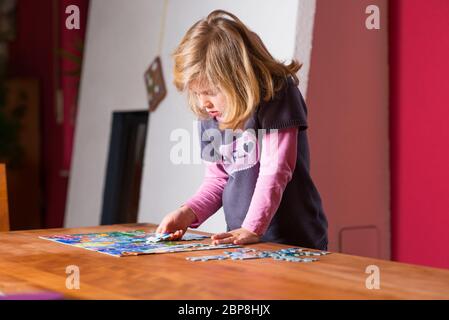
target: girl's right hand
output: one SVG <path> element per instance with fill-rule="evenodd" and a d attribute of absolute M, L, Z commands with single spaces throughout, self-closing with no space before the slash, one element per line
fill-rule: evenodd
<path fill-rule="evenodd" d="M 170 240 L 176 240 L 181 239 L 183 235 L 186 231 L 189 226 L 196 220 L 196 216 L 191 208 L 183 206 L 170 213 L 165 216 L 157 228 L 156 233 L 172 233 Z"/>

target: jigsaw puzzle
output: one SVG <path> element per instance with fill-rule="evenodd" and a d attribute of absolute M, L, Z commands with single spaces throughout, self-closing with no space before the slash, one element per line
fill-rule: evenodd
<path fill-rule="evenodd" d="M 163 253 L 182 252 L 202 250 L 208 250 L 232 248 L 238 248 L 238 245 L 228 244 L 214 245 L 201 243 L 189 242 L 192 240 L 201 240 L 209 237 L 190 233 L 186 233 L 181 241 L 171 241 L 149 242 L 147 238 L 157 237 L 161 235 L 153 233 L 147 233 L 141 230 L 134 230 L 132 231 L 119 231 L 99 233 L 77 234 L 56 235 L 44 236 L 39 237 L 39 238 L 98 252 L 118 257 Z"/>

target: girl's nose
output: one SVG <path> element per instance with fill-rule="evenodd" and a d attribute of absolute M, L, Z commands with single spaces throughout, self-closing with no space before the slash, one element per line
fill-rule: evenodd
<path fill-rule="evenodd" d="M 203 108 L 210 108 L 212 107 L 212 103 L 209 100 L 204 98 L 200 98 L 200 103 Z"/>

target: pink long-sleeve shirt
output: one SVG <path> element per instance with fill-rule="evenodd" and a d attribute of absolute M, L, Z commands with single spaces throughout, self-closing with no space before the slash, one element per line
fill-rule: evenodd
<path fill-rule="evenodd" d="M 262 147 L 261 151 L 259 173 L 254 191 L 247 214 L 242 224 L 242 227 L 261 236 L 264 234 L 277 210 L 281 201 L 283 193 L 294 172 L 297 159 L 297 148 L 298 126 L 285 129 L 281 129 L 275 133 L 267 133 L 262 138 Z M 229 176 L 220 162 L 207 162 L 203 182 L 197 191 L 184 205 L 192 209 L 198 219 L 190 226 L 196 228 L 217 211 L 222 205 L 222 195 Z M 277 144 L 277 146 L 273 147 L 273 144 Z"/>

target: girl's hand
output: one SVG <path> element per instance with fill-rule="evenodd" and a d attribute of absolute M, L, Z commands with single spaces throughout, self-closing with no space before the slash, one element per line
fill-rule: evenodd
<path fill-rule="evenodd" d="M 244 228 L 239 228 L 229 232 L 216 234 L 212 236 L 212 244 L 216 245 L 217 244 L 247 244 L 256 243 L 260 241 L 260 237 L 256 234 Z"/>
<path fill-rule="evenodd" d="M 197 219 L 194 213 L 189 207 L 183 206 L 166 215 L 161 222 L 158 227 L 155 233 L 171 233 L 172 235 L 169 240 L 176 240 L 181 239 L 183 235 L 186 231 L 189 226 Z"/>

